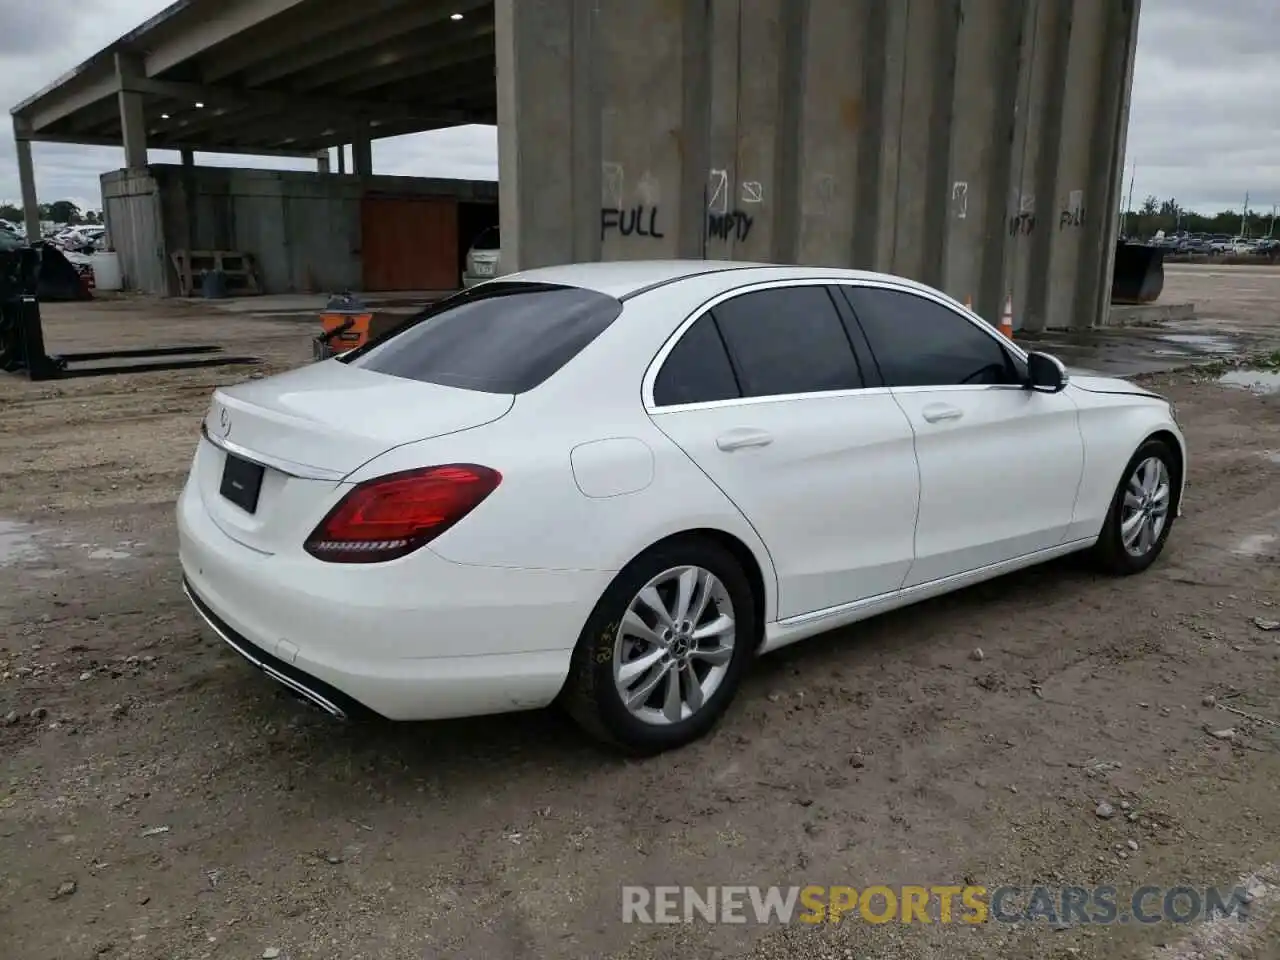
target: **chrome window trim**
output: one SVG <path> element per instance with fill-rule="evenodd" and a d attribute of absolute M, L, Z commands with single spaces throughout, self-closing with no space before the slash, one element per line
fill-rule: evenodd
<path fill-rule="evenodd" d="M 642 382 L 642 399 L 645 411 L 652 416 L 671 413 L 767 403 L 786 402 L 823 397 L 848 397 L 900 393 L 1012 390 L 1022 391 L 1024 387 L 1007 384 L 983 385 L 956 384 L 861 388 L 731 399 L 684 404 L 656 405 L 654 398 L 654 387 L 657 376 L 669 355 L 690 327 L 723 302 L 750 293 L 796 286 L 861 287 L 911 294 L 939 305 L 980 330 L 1025 363 L 1028 354 L 971 311 L 935 292 L 888 280 L 814 276 L 753 282 L 716 295 L 695 308 L 676 328 L 659 349 L 647 367 Z"/>

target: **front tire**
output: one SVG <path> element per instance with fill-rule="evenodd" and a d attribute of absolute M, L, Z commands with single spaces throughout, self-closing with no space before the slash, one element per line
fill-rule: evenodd
<path fill-rule="evenodd" d="M 1104 572 L 1119 576 L 1132 575 L 1146 570 L 1160 555 L 1171 531 L 1176 514 L 1179 480 L 1177 459 L 1166 441 L 1150 438 L 1142 444 L 1126 465 L 1098 541 L 1093 551 L 1095 561 Z"/>
<path fill-rule="evenodd" d="M 759 632 L 756 600 L 746 573 L 735 557 L 716 542 L 701 537 L 670 541 L 645 552 L 617 575 L 591 613 L 577 644 L 563 698 L 567 711 L 586 732 L 604 743 L 636 754 L 654 754 L 690 743 L 709 732 L 727 709 L 756 650 Z"/>

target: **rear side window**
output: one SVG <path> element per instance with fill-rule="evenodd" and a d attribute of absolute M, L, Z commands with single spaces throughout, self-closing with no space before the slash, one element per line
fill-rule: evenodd
<path fill-rule="evenodd" d="M 707 402 L 738 398 L 740 393 L 733 369 L 723 342 L 710 314 L 701 317 L 686 331 L 667 357 L 654 383 L 654 402 L 657 407 Z"/>
<path fill-rule="evenodd" d="M 600 292 L 558 285 L 511 282 L 487 284 L 433 305 L 391 333 L 343 357 L 344 363 L 394 377 L 489 393 L 518 394 L 531 390 L 553 375 L 613 323 L 623 309 L 620 301 Z"/>
<path fill-rule="evenodd" d="M 729 352 L 744 397 L 760 397 L 823 392 L 862 388 L 863 384 L 855 355 L 839 314 L 825 286 L 787 286 L 743 294 L 715 306 L 712 311 Z"/>

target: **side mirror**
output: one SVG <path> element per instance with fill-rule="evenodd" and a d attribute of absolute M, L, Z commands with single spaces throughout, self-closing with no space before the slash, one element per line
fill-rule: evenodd
<path fill-rule="evenodd" d="M 1037 352 L 1028 353 L 1027 363 L 1029 387 L 1037 392 L 1058 393 L 1066 388 L 1069 378 L 1066 368 L 1059 359 L 1049 354 Z"/>

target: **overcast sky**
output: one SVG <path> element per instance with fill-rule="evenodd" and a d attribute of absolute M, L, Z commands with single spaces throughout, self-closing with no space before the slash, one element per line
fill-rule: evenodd
<path fill-rule="evenodd" d="M 1135 203 L 1147 194 L 1176 197 L 1185 207 L 1214 212 L 1240 206 L 1248 190 L 1253 208 L 1267 212 L 1280 198 L 1280 99 L 1275 98 L 1276 53 L 1280 48 L 1280 0 L 1143 0 L 1128 154 L 1131 167 L 1136 165 Z M 0 0 L 0 107 L 13 106 L 169 4 L 167 0 Z M 497 179 L 496 134 L 492 127 L 469 127 L 374 142 L 374 166 L 377 173 L 480 179 Z M 98 174 L 122 165 L 122 150 L 37 143 L 33 146 L 41 201 L 69 198 L 83 206 L 100 207 Z M 0 131 L 0 200 L 16 200 L 19 194 L 12 142 L 6 129 Z M 307 168 L 301 161 L 200 155 L 200 163 Z M 176 162 L 176 155 L 153 150 L 152 162 Z"/>

